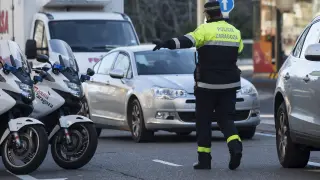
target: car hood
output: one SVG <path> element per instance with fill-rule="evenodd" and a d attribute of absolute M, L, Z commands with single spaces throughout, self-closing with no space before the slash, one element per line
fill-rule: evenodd
<path fill-rule="evenodd" d="M 168 88 L 184 90 L 188 92 L 189 93 L 194 93 L 194 78 L 193 74 L 189 74 L 187 75 L 146 75 L 140 76 L 141 80 L 145 82 L 149 82 L 152 83 L 152 86 L 156 86 L 164 88 Z M 241 86 L 243 87 L 248 85 L 252 85 L 249 81 L 243 78 L 241 78 Z"/>

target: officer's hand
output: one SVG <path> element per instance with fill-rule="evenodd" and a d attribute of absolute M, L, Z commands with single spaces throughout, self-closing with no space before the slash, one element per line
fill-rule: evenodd
<path fill-rule="evenodd" d="M 161 49 L 163 47 L 163 43 L 161 42 L 162 43 L 158 43 L 153 50 L 154 51 Z"/>

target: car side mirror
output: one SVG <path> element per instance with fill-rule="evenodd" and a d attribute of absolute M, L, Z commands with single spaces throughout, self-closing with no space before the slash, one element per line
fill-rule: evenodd
<path fill-rule="evenodd" d="M 46 55 L 37 55 L 36 58 L 38 62 L 44 63 L 48 63 L 49 61 L 49 57 Z"/>
<path fill-rule="evenodd" d="M 120 79 L 124 78 L 124 71 L 123 70 L 115 69 L 113 71 L 112 69 L 109 73 L 109 75 L 113 78 Z"/>
<path fill-rule="evenodd" d="M 26 57 L 29 59 L 35 59 L 37 55 L 37 51 L 36 42 L 37 41 L 33 40 L 30 39 L 26 41 L 25 50 Z"/>
<path fill-rule="evenodd" d="M 96 73 L 95 72 L 93 69 L 89 68 L 87 70 L 87 74 L 88 76 L 92 76 Z"/>
<path fill-rule="evenodd" d="M 314 61 L 320 61 L 320 45 L 319 43 L 317 44 L 312 44 L 308 46 L 305 52 L 305 57 L 307 60 Z"/>

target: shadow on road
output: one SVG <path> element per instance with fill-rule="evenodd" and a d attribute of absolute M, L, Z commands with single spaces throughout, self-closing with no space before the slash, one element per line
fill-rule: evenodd
<path fill-rule="evenodd" d="M 166 134 L 165 135 L 161 134 L 162 135 L 155 135 L 155 136 L 152 141 L 147 142 L 150 143 L 186 143 L 190 142 L 191 143 L 195 143 L 197 140 L 195 135 L 182 136 Z M 119 141 L 126 142 L 131 141 L 129 142 L 134 142 L 131 136 L 129 135 L 109 135 L 105 136 L 102 136 L 98 139 L 101 140 L 106 140 Z M 226 140 L 222 137 L 221 137 L 213 135 L 211 140 L 213 141 L 211 142 L 223 142 Z M 257 138 L 252 138 L 254 139 L 247 140 L 243 140 L 244 142 L 249 141 L 258 141 L 261 139 Z"/>

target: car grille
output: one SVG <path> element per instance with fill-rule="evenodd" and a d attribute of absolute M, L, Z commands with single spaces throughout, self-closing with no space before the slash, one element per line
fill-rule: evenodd
<path fill-rule="evenodd" d="M 196 119 L 195 112 L 178 112 L 178 114 L 181 120 L 185 122 L 195 122 Z M 237 110 L 236 113 L 236 117 L 234 121 L 238 121 L 245 120 L 249 117 L 250 111 L 251 110 Z M 217 118 L 214 112 L 214 117 L 212 118 L 212 122 L 217 122 Z"/>
<path fill-rule="evenodd" d="M 196 100 L 192 99 L 194 100 L 189 100 L 191 99 L 187 100 L 186 99 L 186 103 L 190 104 L 191 103 L 196 103 Z M 238 98 L 237 97 L 236 102 L 244 102 L 244 99 L 242 98 Z"/>

